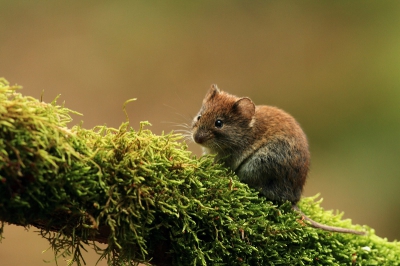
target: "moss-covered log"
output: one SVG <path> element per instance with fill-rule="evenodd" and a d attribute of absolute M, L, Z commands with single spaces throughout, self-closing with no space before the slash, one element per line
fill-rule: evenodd
<path fill-rule="evenodd" d="M 91 245 L 111 265 L 131 265 L 141 262 L 157 265 L 400 265 L 400 244 L 377 237 L 372 229 L 354 225 L 348 220 L 341 220 L 340 216 L 322 210 L 313 198 L 303 199 L 300 203 L 301 209 L 315 220 L 332 225 L 367 230 L 367 236 L 331 233 L 315 229 L 307 225 L 288 203 L 277 206 L 261 197 L 239 181 L 236 176 L 207 157 L 195 158 L 187 150 L 179 135 L 171 134 L 158 136 L 143 128 L 147 123 L 141 123 L 137 132 L 124 123 L 117 129 L 101 126 L 88 131 L 79 126 L 68 128 L 71 110 L 53 103 L 47 104 L 16 92 L 17 87 L 11 86 L 4 80 L 0 80 L 0 222 L 27 226 L 35 226 L 41 229 L 41 234 L 49 240 L 57 255 L 69 257 L 80 265 L 84 259 L 80 249 L 86 244 Z M 96 242 L 107 243 L 106 249 L 98 249 Z"/>

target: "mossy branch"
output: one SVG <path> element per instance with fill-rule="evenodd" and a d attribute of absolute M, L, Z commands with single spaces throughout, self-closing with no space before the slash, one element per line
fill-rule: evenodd
<path fill-rule="evenodd" d="M 331 233 L 315 229 L 307 225 L 288 203 L 278 206 L 267 201 L 238 180 L 236 176 L 207 157 L 195 158 L 186 149 L 186 144 L 177 141 L 182 137 L 174 134 L 156 136 L 143 127 L 147 124 L 142 122 L 137 132 L 124 123 L 117 129 L 101 126 L 88 131 L 79 126 L 68 128 L 72 111 L 55 103 L 47 104 L 33 98 L 24 96 L 2 79 L 0 83 L 0 219 L 3 230 L 4 223 L 39 227 L 42 236 L 48 239 L 57 256 L 68 256 L 80 266 L 84 260 L 81 251 L 85 244 L 91 245 L 99 254 L 99 259 L 107 259 L 109 265 L 133 265 L 139 262 L 162 265 L 400 265 L 400 245 L 375 236 L 374 231 L 365 227 L 369 231 L 367 236 Z M 338 215 L 323 211 L 314 198 L 305 198 L 300 204 L 301 209 L 314 219 L 330 225 L 360 229 Z M 99 249 L 96 242 L 108 244 L 105 249 Z"/>

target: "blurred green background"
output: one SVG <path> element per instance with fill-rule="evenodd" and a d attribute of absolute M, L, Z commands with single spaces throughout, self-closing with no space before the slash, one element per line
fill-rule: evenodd
<path fill-rule="evenodd" d="M 44 88 L 44 101 L 50 102 L 59 94 L 68 107 L 83 113 L 84 117 L 75 117 L 76 124 L 84 119 L 84 127 L 91 128 L 96 125 L 119 126 L 125 119 L 122 107 L 125 100 L 135 97 L 139 100 L 127 106 L 132 126 L 137 127 L 140 120 L 148 120 L 154 125 L 150 128 L 157 134 L 179 128 L 178 124 L 189 123 L 200 107 L 202 99 L 211 83 L 217 83 L 220 88 L 236 95 L 249 96 L 257 104 L 275 105 L 289 112 L 300 122 L 308 136 L 312 154 L 312 168 L 305 191 L 305 197 L 321 193 L 324 208 L 342 211 L 356 223 L 366 224 L 376 229 L 377 234 L 390 240 L 400 239 L 400 166 L 400 1 L 109 1 L 98 1 L 0 1 L 0 75 L 25 87 L 23 94 L 39 98 Z M 43 259 L 52 260 L 52 251 L 41 253 L 49 245 L 31 229 L 29 233 L 15 226 L 7 226 L 0 249 L 1 265 L 44 265 Z M 93 265 L 98 257 L 92 254 L 88 259 L 88 265 Z M 189 149 L 200 155 L 200 148 L 191 144 Z"/>

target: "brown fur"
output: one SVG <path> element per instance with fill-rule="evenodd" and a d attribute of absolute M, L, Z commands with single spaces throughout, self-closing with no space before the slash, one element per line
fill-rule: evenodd
<path fill-rule="evenodd" d="M 306 136 L 296 121 L 288 114 L 277 108 L 269 106 L 257 106 L 248 98 L 240 98 L 219 90 L 216 85 L 212 85 L 203 101 L 203 105 L 192 126 L 193 140 L 206 148 L 206 152 L 216 154 L 216 159 L 237 173 L 241 180 L 250 186 L 259 190 L 261 194 L 272 200 L 279 201 L 289 200 L 294 204 L 299 201 L 309 168 L 309 154 Z M 216 128 L 214 124 L 217 119 L 223 121 L 223 128 Z M 196 119 L 201 116 L 199 120 Z"/>

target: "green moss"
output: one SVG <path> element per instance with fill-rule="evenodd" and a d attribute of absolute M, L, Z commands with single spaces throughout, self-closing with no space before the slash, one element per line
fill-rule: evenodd
<path fill-rule="evenodd" d="M 16 92 L 17 86 L 10 86 L 4 79 L 0 81 L 0 221 L 26 226 L 33 225 L 40 228 L 42 236 L 48 239 L 57 256 L 68 256 L 79 265 L 84 262 L 81 250 L 87 244 L 96 249 L 100 259 L 105 257 L 110 265 L 130 265 L 140 262 L 171 265 L 400 265 L 400 244 L 377 237 L 372 229 L 365 228 L 368 232 L 367 236 L 331 233 L 314 229 L 303 222 L 298 214 L 292 211 L 290 204 L 277 206 L 266 200 L 240 182 L 234 174 L 221 166 L 214 164 L 211 157 L 194 158 L 176 134 L 155 135 L 145 127 L 147 123 L 142 122 L 138 131 L 133 130 L 126 122 L 117 129 L 101 126 L 88 131 L 79 126 L 67 128 L 72 111 L 55 103 L 47 104 Z M 340 216 L 322 210 L 315 198 L 304 198 L 299 207 L 312 218 L 330 225 L 360 229 L 348 220 L 342 221 Z M 97 247 L 93 238 L 107 243 L 107 247 L 102 250 Z"/>

